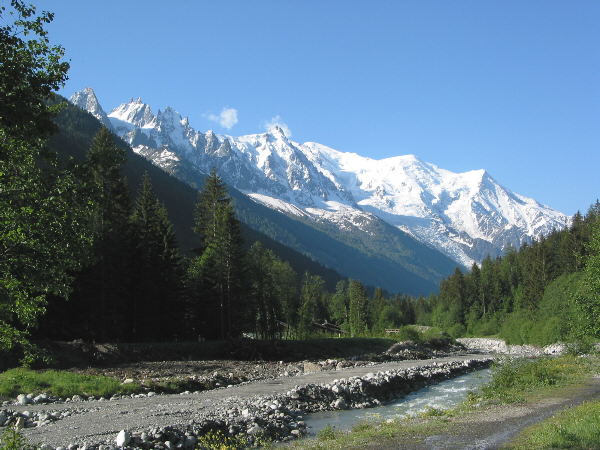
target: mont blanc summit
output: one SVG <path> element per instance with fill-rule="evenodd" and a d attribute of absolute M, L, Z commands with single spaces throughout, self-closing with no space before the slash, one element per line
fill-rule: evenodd
<path fill-rule="evenodd" d="M 106 115 L 92 89 L 87 88 L 70 97 L 72 103 L 88 111 L 131 145 L 134 150 L 165 170 L 174 173 L 178 170 L 208 173 L 213 166 L 225 181 L 261 204 L 304 221 L 334 226 L 346 233 L 373 233 L 373 225 L 382 221 L 408 234 L 466 266 L 479 262 L 488 255 L 499 255 L 508 245 L 517 246 L 565 226 L 569 219 L 566 215 L 541 204 L 533 199 L 512 192 L 501 185 L 484 169 L 456 173 L 440 168 L 413 155 L 405 155 L 376 160 L 353 153 L 345 152 L 314 142 L 298 143 L 288 138 L 283 130 L 276 126 L 263 133 L 240 136 L 217 135 L 212 131 L 200 132 L 191 127 L 188 120 L 171 108 L 155 112 L 139 98 L 120 105 Z"/>

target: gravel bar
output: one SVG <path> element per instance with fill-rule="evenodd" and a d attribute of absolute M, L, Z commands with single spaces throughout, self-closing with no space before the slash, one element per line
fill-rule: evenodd
<path fill-rule="evenodd" d="M 48 450 L 60 447 L 74 449 L 96 449 L 137 448 L 144 449 L 195 448 L 197 436 L 211 429 L 219 429 L 231 435 L 244 434 L 250 438 L 262 436 L 279 440 L 290 440 L 301 436 L 305 432 L 302 414 L 313 411 L 375 406 L 386 400 L 418 388 L 428 383 L 454 376 L 490 363 L 493 358 L 484 354 L 470 354 L 424 360 L 399 361 L 277 378 L 200 392 L 98 401 L 11 406 L 0 412 L 15 418 L 26 416 L 47 418 L 23 429 L 24 433 L 32 443 L 43 444 L 43 449 Z"/>

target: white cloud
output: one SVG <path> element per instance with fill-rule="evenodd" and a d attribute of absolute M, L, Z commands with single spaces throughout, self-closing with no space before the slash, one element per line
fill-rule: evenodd
<path fill-rule="evenodd" d="M 268 131 L 275 127 L 279 127 L 284 132 L 285 136 L 289 138 L 293 136 L 290 128 L 286 123 L 282 121 L 281 115 L 276 115 L 269 120 L 264 123 L 264 128 Z"/>
<path fill-rule="evenodd" d="M 217 123 L 222 127 L 226 129 L 231 129 L 234 125 L 238 123 L 238 111 L 234 108 L 223 108 L 219 115 L 211 114 L 205 115 L 208 119 Z"/>

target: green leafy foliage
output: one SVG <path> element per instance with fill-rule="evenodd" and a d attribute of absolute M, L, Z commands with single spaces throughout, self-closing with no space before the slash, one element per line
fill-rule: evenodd
<path fill-rule="evenodd" d="M 67 296 L 70 292 L 71 272 L 79 267 L 79 255 L 83 254 L 89 241 L 84 224 L 88 216 L 90 204 L 81 193 L 72 172 L 59 169 L 52 155 L 44 150 L 43 141 L 54 129 L 51 119 L 57 108 L 47 106 L 46 102 L 52 91 L 65 83 L 68 64 L 61 61 L 63 53 L 62 47 L 50 45 L 44 25 L 52 21 L 52 15 L 45 12 L 36 16 L 36 9 L 19 1 L 12 1 L 10 8 L 0 6 L 0 17 L 6 24 L 0 28 L 0 169 L 0 351 L 9 351 L 20 346 L 25 363 L 32 363 L 36 357 L 34 347 L 29 344 L 27 336 L 45 310 L 47 295 Z"/>
<path fill-rule="evenodd" d="M 350 306 L 349 307 L 349 323 L 351 336 L 354 337 L 364 335 L 367 330 L 367 295 L 364 286 L 358 281 L 354 280 L 350 280 L 348 289 L 349 293 Z"/>
<path fill-rule="evenodd" d="M 336 437 L 338 433 L 335 428 L 332 425 L 328 424 L 320 430 L 317 434 L 317 439 L 320 441 L 328 441 L 336 439 Z"/>
<path fill-rule="evenodd" d="M 579 326 L 577 331 L 580 336 L 588 337 L 596 339 L 600 339 L 600 221 L 594 224 L 591 238 L 587 248 L 590 254 L 586 262 L 583 279 L 581 285 L 580 291 L 576 298 L 576 304 L 580 314 Z"/>
<path fill-rule="evenodd" d="M 219 430 L 214 430 L 206 433 L 198 438 L 198 443 L 196 448 L 200 450 L 240 450 L 255 447 L 263 447 L 268 444 L 268 440 L 261 437 L 251 437 L 243 435 L 230 436 Z"/>
<path fill-rule="evenodd" d="M 30 445 L 25 437 L 16 427 L 9 426 L 5 428 L 0 436 L 0 449 L 5 450 L 34 450 L 38 448 L 38 446 Z"/>
<path fill-rule="evenodd" d="M 17 139 L 30 142 L 48 137 L 55 128 L 52 119 L 58 107 L 47 107 L 46 100 L 67 81 L 68 62 L 62 60 L 65 51 L 61 46 L 51 44 L 45 26 L 53 21 L 53 14 L 45 11 L 38 15 L 35 7 L 19 0 L 12 0 L 9 7 L 0 4 L 0 18 L 4 25 L 0 29 L 0 127 L 9 135 Z"/>

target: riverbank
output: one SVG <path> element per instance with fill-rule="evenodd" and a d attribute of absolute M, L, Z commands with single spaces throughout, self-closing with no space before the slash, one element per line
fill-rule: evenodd
<path fill-rule="evenodd" d="M 419 417 L 382 422 L 366 422 L 356 425 L 352 432 L 347 433 L 329 429 L 317 438 L 294 443 L 294 448 L 302 449 L 331 448 L 409 448 L 421 449 L 438 448 L 442 449 L 465 448 L 496 448 L 507 443 L 526 427 L 543 420 L 564 409 L 594 398 L 600 398 L 600 379 L 592 376 L 600 371 L 600 360 L 596 357 L 581 358 L 570 356 L 525 362 L 505 366 L 498 371 L 492 383 L 458 407 L 449 411 L 431 410 Z"/>
<path fill-rule="evenodd" d="M 55 366 L 64 368 L 67 362 L 77 364 L 62 370 L 32 370 L 17 368 L 0 373 L 0 401 L 7 405 L 14 402 L 19 393 L 27 397 L 20 400 L 27 403 L 38 403 L 37 398 L 43 403 L 67 401 L 74 396 L 79 400 L 96 400 L 126 393 L 132 394 L 197 392 L 285 376 L 297 376 L 307 373 L 342 369 L 392 361 L 427 359 L 463 353 L 465 349 L 448 339 L 435 339 L 416 343 L 411 341 L 403 342 L 382 338 L 343 338 L 339 339 L 317 339 L 302 341 L 279 341 L 271 342 L 247 340 L 180 344 L 180 348 L 173 344 L 90 344 L 79 342 L 54 344 L 65 351 L 55 359 Z M 203 355 L 219 359 L 191 359 Z M 147 358 L 141 361 L 142 354 Z"/>
<path fill-rule="evenodd" d="M 100 445 L 113 444 L 120 430 L 124 430 L 129 437 L 128 445 L 146 448 L 159 448 L 169 441 L 170 445 L 189 445 L 210 430 L 218 429 L 229 435 L 242 435 L 251 440 L 272 437 L 281 440 L 295 439 L 305 433 L 302 419 L 306 412 L 334 408 L 343 408 L 340 398 L 350 407 L 372 405 L 433 380 L 449 377 L 487 363 L 491 359 L 484 355 L 456 356 L 432 360 L 387 362 L 374 365 L 345 368 L 339 371 L 320 371 L 293 377 L 283 377 L 197 393 L 136 398 L 123 398 L 110 401 L 92 401 L 82 403 L 16 406 L 10 408 L 10 414 L 17 413 L 22 416 L 27 410 L 30 416 L 49 414 L 61 418 L 45 425 L 23 429 L 23 433 L 32 442 L 43 443 L 55 447 L 73 445 L 90 449 Z"/>

